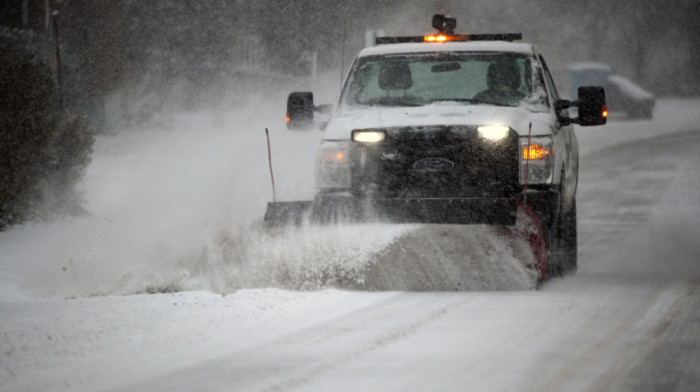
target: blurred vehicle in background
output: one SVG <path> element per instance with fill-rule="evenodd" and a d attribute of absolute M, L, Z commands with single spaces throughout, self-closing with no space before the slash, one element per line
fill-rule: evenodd
<path fill-rule="evenodd" d="M 624 112 L 628 118 L 637 119 L 651 119 L 655 103 L 655 98 L 654 94 L 644 89 L 625 77 L 614 74 L 608 65 L 596 63 L 576 63 L 568 66 L 569 83 L 573 101 L 578 99 L 577 95 L 578 87 L 583 86 L 601 86 L 605 88 L 606 101 L 608 109 L 611 113 Z"/>

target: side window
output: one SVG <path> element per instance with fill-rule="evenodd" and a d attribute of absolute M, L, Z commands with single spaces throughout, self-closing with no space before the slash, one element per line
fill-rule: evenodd
<path fill-rule="evenodd" d="M 370 62 L 361 65 L 352 75 L 352 79 L 348 88 L 348 96 L 353 103 L 363 103 L 371 96 L 375 95 L 379 89 L 377 82 L 378 68 L 379 70 L 378 64 L 374 62 Z"/>
<path fill-rule="evenodd" d="M 553 101 L 555 101 L 560 98 L 559 97 L 554 83 L 548 68 L 545 61 L 544 60 L 540 54 L 538 58 L 543 67 L 544 75 L 547 84 L 550 91 L 551 97 Z"/>

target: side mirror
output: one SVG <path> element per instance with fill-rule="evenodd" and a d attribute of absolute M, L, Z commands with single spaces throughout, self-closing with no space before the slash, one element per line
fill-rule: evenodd
<path fill-rule="evenodd" d="M 301 129 L 310 127 L 313 123 L 314 101 L 312 92 L 294 92 L 288 95 L 286 119 L 288 129 Z"/>
<path fill-rule="evenodd" d="M 579 87 L 578 92 L 578 118 L 576 122 L 582 126 L 593 126 L 606 124 L 607 120 L 607 111 L 604 87 L 590 86 L 588 87 Z"/>

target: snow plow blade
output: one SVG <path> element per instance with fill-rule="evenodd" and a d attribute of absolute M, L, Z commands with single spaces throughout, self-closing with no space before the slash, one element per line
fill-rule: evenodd
<path fill-rule="evenodd" d="M 329 197 L 320 197 L 312 201 L 276 202 L 268 203 L 264 221 L 265 227 L 275 227 L 291 225 L 299 225 L 305 222 L 316 224 L 323 224 L 345 222 L 375 222 L 380 221 L 398 223 L 470 224 L 486 224 L 511 226 L 515 224 L 518 205 L 516 199 L 442 198 L 386 199 L 364 199 Z"/>

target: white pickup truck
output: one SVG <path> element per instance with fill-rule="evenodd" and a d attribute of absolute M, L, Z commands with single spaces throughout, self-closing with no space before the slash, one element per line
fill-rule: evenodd
<path fill-rule="evenodd" d="M 584 126 L 605 124 L 607 115 L 603 88 L 581 86 L 576 103 L 561 99 L 542 55 L 533 44 L 520 43 L 520 34 L 474 35 L 454 34 L 455 19 L 437 14 L 432 20 L 437 32 L 426 36 L 377 38 L 377 46 L 364 49 L 357 56 L 347 76 L 338 102 L 331 108 L 327 105 L 315 106 L 312 92 L 294 92 L 288 98 L 287 126 L 292 129 L 313 126 L 314 112 L 330 110 L 328 121 L 321 124 L 325 135 L 318 151 L 316 173 L 317 195 L 314 201 L 269 203 L 265 221 L 270 224 L 299 220 L 303 216 L 320 223 L 345 219 L 448 224 L 515 224 L 518 203 L 525 203 L 536 212 L 545 233 L 550 275 L 576 270 L 576 193 L 578 173 L 578 145 L 572 123 Z M 568 108 L 578 106 L 578 118 L 571 118 Z"/>

